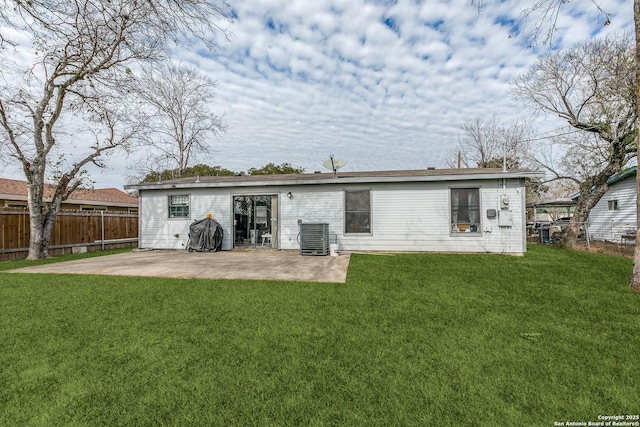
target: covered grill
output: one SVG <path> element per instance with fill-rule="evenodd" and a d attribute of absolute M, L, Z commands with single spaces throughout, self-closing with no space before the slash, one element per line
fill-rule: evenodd
<path fill-rule="evenodd" d="M 221 251 L 224 232 L 220 224 L 212 218 L 203 218 L 205 219 L 195 221 L 190 225 L 188 245 L 186 249 L 190 252 L 196 251 L 201 252 L 214 252 Z"/>

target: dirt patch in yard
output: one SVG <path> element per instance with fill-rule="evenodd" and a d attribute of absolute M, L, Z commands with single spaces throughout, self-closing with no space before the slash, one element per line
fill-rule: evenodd
<path fill-rule="evenodd" d="M 610 255 L 620 256 L 628 258 L 633 258 L 635 249 L 635 244 L 618 244 L 609 242 L 599 241 L 592 241 L 589 248 L 585 242 L 581 242 L 577 249 L 581 250 Z"/>
<path fill-rule="evenodd" d="M 624 244 L 602 241 L 591 241 L 588 246 L 586 241 L 578 242 L 577 250 L 587 251 L 590 252 L 623 257 L 632 259 L 634 256 L 635 244 Z M 534 241 L 529 239 L 529 243 L 537 244 L 541 244 L 537 239 Z M 560 245 L 554 244 L 550 244 L 550 246 L 555 246 L 560 247 Z"/>

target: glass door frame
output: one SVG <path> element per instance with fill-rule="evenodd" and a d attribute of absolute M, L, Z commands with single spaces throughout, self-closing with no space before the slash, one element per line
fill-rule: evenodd
<path fill-rule="evenodd" d="M 236 194 L 231 196 L 232 225 L 233 249 L 278 249 L 278 238 L 279 194 Z"/>

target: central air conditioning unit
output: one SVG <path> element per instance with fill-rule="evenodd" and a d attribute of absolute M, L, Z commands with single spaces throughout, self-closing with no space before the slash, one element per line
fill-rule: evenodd
<path fill-rule="evenodd" d="M 300 223 L 299 226 L 300 250 L 300 255 L 329 255 L 329 223 Z"/>

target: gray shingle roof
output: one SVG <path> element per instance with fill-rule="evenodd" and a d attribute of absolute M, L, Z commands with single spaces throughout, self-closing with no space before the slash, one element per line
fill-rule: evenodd
<path fill-rule="evenodd" d="M 358 172 L 338 172 L 336 177 L 331 173 L 316 173 L 273 175 L 210 176 L 206 176 L 183 178 L 151 183 L 144 183 L 124 186 L 128 189 L 135 189 L 139 190 L 169 188 L 216 187 L 247 186 L 325 184 L 334 184 L 351 182 L 358 183 L 392 182 L 433 181 L 462 180 L 467 179 L 523 178 L 540 177 L 540 173 L 526 170 L 510 170 L 504 173 L 501 169 L 489 168 L 468 168 L 464 169 L 437 169 L 415 170 L 370 171 Z"/>

